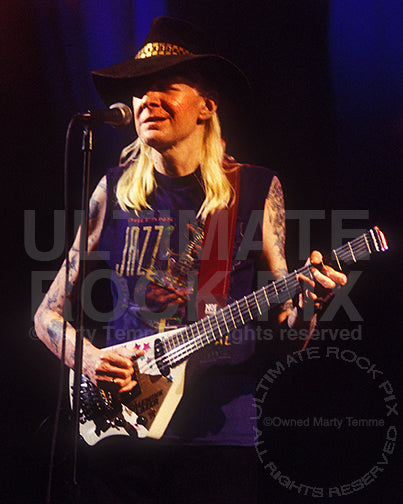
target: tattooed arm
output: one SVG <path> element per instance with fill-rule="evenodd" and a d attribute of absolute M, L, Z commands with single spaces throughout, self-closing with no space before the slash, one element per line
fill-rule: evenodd
<path fill-rule="evenodd" d="M 337 272 L 331 267 L 322 265 L 322 255 L 317 251 L 313 251 L 308 260 L 313 266 L 321 266 L 321 273 L 317 268 L 312 268 L 313 280 L 302 275 L 299 276 L 303 292 L 300 296 L 298 304 L 300 308 L 307 306 L 312 308 L 305 311 L 312 316 L 304 318 L 302 311 L 294 308 L 292 299 L 288 300 L 282 305 L 279 315 L 279 323 L 285 322 L 288 317 L 288 327 L 309 327 L 310 332 L 314 330 L 316 318 L 313 312 L 322 305 L 322 300 L 313 291 L 317 284 L 327 290 L 327 298 L 333 289 L 346 283 L 347 279 L 344 274 Z M 275 281 L 288 273 L 285 255 L 285 215 L 283 191 L 279 179 L 274 175 L 265 204 L 263 222 L 263 260 L 274 276 Z"/>
<path fill-rule="evenodd" d="M 281 184 L 278 178 L 274 175 L 265 203 L 263 222 L 263 258 L 264 266 L 270 270 L 276 280 L 282 277 L 288 273 L 287 265 L 285 255 L 285 213 L 283 192 Z M 283 322 L 291 312 L 293 308 L 292 300 L 289 300 L 283 304 L 279 314 L 279 323 Z"/>
<path fill-rule="evenodd" d="M 69 252 L 69 276 L 66 289 L 66 266 L 65 261 L 38 309 L 35 316 L 35 329 L 38 336 L 43 342 L 57 357 L 61 358 L 63 326 L 64 322 L 63 315 L 65 305 L 68 313 L 73 295 L 76 294 L 76 288 L 79 274 L 80 254 L 79 250 L 80 244 L 80 229 Z M 84 337 L 83 344 L 83 373 L 96 384 L 105 381 L 117 381 L 121 391 L 130 390 L 134 384 L 131 379 L 133 372 L 132 362 L 128 357 L 111 351 L 98 349 L 88 340 Z M 107 197 L 106 188 L 106 176 L 100 181 L 93 194 L 90 201 L 88 231 L 88 252 L 96 251 L 101 232 L 105 214 Z M 65 364 L 74 369 L 76 331 L 72 324 L 66 322 L 66 331 Z"/>

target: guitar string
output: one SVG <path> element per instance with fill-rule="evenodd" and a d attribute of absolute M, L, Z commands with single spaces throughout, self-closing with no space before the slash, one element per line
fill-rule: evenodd
<path fill-rule="evenodd" d="M 273 296 L 276 291 L 273 283 L 266 286 L 238 301 L 219 310 L 216 315 L 207 317 L 186 327 L 163 342 L 169 345 L 173 338 L 178 338 L 178 335 L 183 335 L 188 333 L 187 329 L 193 326 L 203 326 L 203 320 L 208 321 L 212 331 L 203 330 L 203 332 L 167 352 L 162 356 L 152 360 L 149 364 L 150 370 L 154 363 L 161 363 L 165 360 L 169 360 L 171 365 L 190 354 L 197 349 L 200 341 L 202 347 L 218 339 L 216 332 L 219 326 L 218 322 L 218 318 L 221 314 L 223 321 L 231 322 L 226 317 L 224 312 L 229 311 L 235 318 L 235 323 L 234 327 L 229 333 L 252 320 L 259 314 L 259 310 L 254 309 L 254 317 L 250 318 L 248 308 L 244 311 L 240 310 L 244 321 L 236 314 L 232 314 L 232 310 L 236 305 L 243 308 L 242 303 L 251 305 L 253 301 L 256 305 L 256 308 L 264 303 L 267 305 L 263 291 L 267 291 L 272 304 L 278 304 Z M 296 271 L 287 276 L 292 279 L 292 283 L 288 282 L 288 289 L 297 291 L 299 287 L 299 282 L 296 278 Z M 208 336 L 209 332 L 215 336 L 211 342 Z M 305 266 L 297 272 L 302 273 L 304 269 L 309 269 L 309 266 Z M 260 296 L 260 303 L 255 301 L 255 295 L 258 300 Z M 280 279 L 278 283 L 286 279 Z M 225 331 L 225 336 L 229 332 Z"/>
<path fill-rule="evenodd" d="M 198 336 L 192 338 L 180 345 L 166 352 L 161 356 L 149 362 L 150 369 L 156 364 L 167 362 L 169 365 L 173 365 L 197 350 L 200 342 L 201 348 L 217 339 L 216 331 L 218 327 L 217 323 L 212 316 L 203 319 L 192 325 L 198 328 L 202 326 L 202 332 L 198 331 Z M 275 286 L 283 281 L 288 289 L 297 292 L 300 288 L 299 282 L 296 277 L 296 274 L 302 274 L 310 270 L 310 266 L 306 265 L 295 272 L 255 292 L 257 298 L 267 306 L 267 302 L 264 297 L 264 291 L 269 296 L 269 309 L 271 304 L 278 304 L 283 301 L 278 297 L 282 292 Z M 241 315 L 247 319 L 247 322 L 238 323 L 242 320 L 237 314 L 232 312 L 235 306 L 241 307 L 244 300 L 240 300 L 238 303 L 234 303 L 220 310 L 217 316 L 221 315 L 229 324 L 234 326 L 231 332 L 251 320 L 246 311 L 244 312 L 240 311 Z M 211 332 L 215 337 L 210 341 L 208 334 L 203 325 L 203 320 L 208 320 L 212 328 Z M 186 336 L 189 337 L 187 327 L 175 334 L 175 338 Z M 230 312 L 231 318 L 235 317 L 235 321 L 231 323 L 230 319 L 225 317 L 224 311 Z M 253 300 L 253 293 L 245 297 L 246 303 Z M 173 338 L 169 337 L 164 342 L 164 346 L 169 346 Z M 291 278 L 291 283 L 286 281 Z"/>
<path fill-rule="evenodd" d="M 236 313 L 234 314 L 232 310 L 236 305 L 240 313 L 242 319 L 247 315 L 247 311 L 249 311 L 249 306 L 248 297 L 250 302 L 253 302 L 252 296 L 247 296 L 241 301 L 229 306 L 228 310 L 231 316 L 235 316 L 238 317 Z M 201 339 L 201 344 L 203 347 L 203 340 L 206 336 L 206 332 L 203 327 L 203 329 L 202 333 L 199 337 L 193 338 L 188 342 L 185 342 L 185 344 L 180 346 L 180 355 L 186 352 L 187 346 L 192 350 L 198 347 L 198 340 Z M 290 285 L 289 279 L 290 275 L 269 286 L 268 291 L 269 295 L 274 294 L 270 291 L 269 293 L 270 287 L 274 288 L 277 298 L 278 296 L 278 292 L 276 286 L 282 280 L 284 281 L 284 285 L 287 290 L 296 290 L 294 285 Z M 348 251 L 351 256 L 351 251 L 349 245 L 346 245 L 339 248 L 336 252 L 340 256 L 344 257 L 348 247 Z M 211 327 L 214 334 L 218 327 L 216 318 L 211 317 L 207 319 Z M 175 350 L 169 352 L 164 355 L 169 357 L 175 357 Z M 169 339 L 165 341 L 165 345 L 169 347 L 173 338 L 169 338 Z M 186 330 L 181 333 L 184 334 L 188 337 Z M 359 255 L 359 251 L 360 250 L 356 249 L 356 255 Z M 175 333 L 174 338 L 178 339 L 178 335 Z M 223 319 L 225 319 L 223 312 L 222 313 Z M 203 326 L 203 322 L 201 320 L 201 325 Z M 236 324 L 234 324 L 234 329 L 236 328 Z M 300 269 L 298 272 L 303 273 Z M 208 336 L 206 341 L 209 342 Z M 364 249 L 362 245 L 363 250 L 366 250 L 364 246 Z M 246 317 L 250 320 L 252 318 Z M 282 301 L 278 298 L 279 302 Z M 246 310 L 243 305 L 245 304 Z M 213 324 L 210 324 L 212 320 Z M 344 249 L 345 247 L 346 251 Z"/>
<path fill-rule="evenodd" d="M 203 326 L 203 320 L 209 320 L 211 326 L 213 326 L 211 331 L 214 336 L 213 341 L 217 339 L 215 332 L 218 326 L 216 321 L 210 316 L 196 323 L 195 326 L 199 328 L 200 324 L 203 329 L 201 333 L 199 332 L 198 336 L 190 339 L 177 347 L 165 352 L 163 356 L 157 358 L 149 363 L 150 370 L 155 362 L 155 364 L 166 362 L 170 365 L 173 365 L 197 350 L 200 342 L 200 346 L 202 347 L 211 342 L 208 335 Z M 287 278 L 293 278 L 293 273 L 287 277 L 271 284 L 254 293 L 263 300 L 262 293 L 266 292 L 269 296 L 269 300 L 274 304 L 273 294 L 278 298 L 278 302 L 282 302 L 278 296 L 279 292 L 275 286 L 283 280 L 287 289 L 297 290 L 298 283 L 287 285 Z M 231 317 L 235 316 L 234 327 L 232 331 L 237 328 L 238 316 L 232 312 L 233 308 L 242 305 L 242 301 L 232 304 L 224 308 L 221 312 L 222 317 L 226 320 L 224 313 L 225 310 L 230 313 Z M 188 337 L 188 331 L 185 329 L 175 334 L 175 338 L 186 335 Z M 304 273 L 304 270 L 309 270 L 309 265 L 298 270 L 296 273 Z M 169 345 L 173 338 L 171 337 L 164 341 L 165 346 Z M 338 249 L 338 256 L 344 255 L 342 250 Z M 248 295 L 245 299 L 252 301 L 252 295 Z M 243 316 L 246 316 L 246 310 L 244 313 L 240 312 Z M 246 323 L 253 319 L 248 318 Z"/>
<path fill-rule="evenodd" d="M 236 304 L 236 303 L 228 306 L 221 310 L 214 316 L 207 317 L 196 323 L 196 326 L 202 326 L 203 330 L 199 333 L 197 337 L 190 338 L 181 345 L 166 352 L 162 358 L 168 360 L 179 359 L 187 355 L 191 351 L 198 348 L 200 341 L 200 346 L 204 346 L 218 338 L 217 330 L 219 327 L 218 318 L 221 315 L 223 321 L 228 320 L 225 314 L 225 311 L 230 312 L 235 318 L 234 330 L 238 326 L 240 326 L 240 322 L 244 325 L 246 317 L 248 323 L 254 317 L 247 316 L 247 311 L 240 311 L 244 320 L 241 322 L 242 319 L 235 313 L 231 313 Z M 174 336 L 178 339 L 178 335 L 189 337 L 187 328 L 185 328 Z M 165 346 L 170 346 L 170 342 L 173 338 L 171 337 L 164 341 Z M 204 327 L 203 321 L 206 321 L 205 325 L 210 327 L 211 331 L 206 331 Z M 238 308 L 242 306 L 243 300 L 237 303 Z M 209 334 L 213 334 L 213 340 L 210 340 Z M 250 295 L 249 301 L 252 301 L 252 295 Z M 246 304 L 249 298 L 245 297 Z M 224 334 L 229 334 L 226 330 Z M 259 291 L 257 295 L 261 295 Z"/>
<path fill-rule="evenodd" d="M 229 311 L 231 317 L 235 317 L 237 322 L 238 316 L 233 314 L 232 309 L 236 306 L 240 311 L 242 326 L 257 316 L 250 318 L 249 313 L 250 312 L 249 303 L 254 301 L 257 306 L 259 299 L 253 299 L 261 297 L 265 293 L 269 295 L 269 299 L 274 294 L 280 300 L 277 285 L 284 281 L 285 288 L 297 291 L 299 284 L 295 274 L 303 274 L 305 269 L 310 270 L 310 265 L 306 265 L 295 272 L 266 286 L 236 302 L 219 310 L 215 317 L 211 316 L 205 318 L 184 328 L 180 331 L 163 342 L 165 346 L 170 344 L 173 339 L 185 334 L 189 338 L 187 329 L 194 325 L 199 330 L 200 324 L 204 330 L 196 336 L 192 337 L 183 343 L 166 352 L 161 356 L 151 360 L 148 364 L 149 371 L 154 365 L 168 361 L 168 365 L 174 365 L 198 349 L 199 341 L 201 348 L 212 342 L 217 340 L 218 336 L 215 332 L 219 327 L 217 318 L 221 313 L 223 320 L 228 322 L 224 314 L 225 310 Z M 345 263 L 347 258 L 355 259 L 361 259 L 364 254 L 368 256 L 371 252 L 364 237 L 369 238 L 369 233 L 363 235 L 340 247 L 334 251 L 340 259 Z M 204 329 L 203 320 L 208 321 L 211 328 L 210 333 L 214 336 L 211 342 L 208 336 L 209 332 Z M 287 280 L 291 279 L 298 283 L 293 285 Z M 264 301 L 267 306 L 267 302 L 263 298 L 259 301 Z M 235 327 L 230 332 L 236 329 L 237 325 L 233 323 Z M 243 312 L 244 306 L 246 306 L 246 311 Z M 353 253 L 350 247 L 354 247 Z M 248 320 L 244 323 L 244 317 Z M 225 331 L 226 336 L 229 331 Z M 271 301 L 274 304 L 273 298 Z"/>

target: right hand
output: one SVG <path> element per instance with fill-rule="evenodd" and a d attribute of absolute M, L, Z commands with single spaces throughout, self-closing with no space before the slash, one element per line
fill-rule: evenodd
<path fill-rule="evenodd" d="M 139 351 L 133 352 L 123 348 L 118 350 L 111 350 L 107 348 L 103 349 L 98 349 L 93 346 L 90 351 L 87 350 L 84 360 L 84 371 L 87 377 L 96 385 L 101 388 L 115 388 L 118 393 L 128 392 L 135 387 L 137 383 L 133 378 L 134 371 L 133 360 L 144 354 L 144 351 Z"/>

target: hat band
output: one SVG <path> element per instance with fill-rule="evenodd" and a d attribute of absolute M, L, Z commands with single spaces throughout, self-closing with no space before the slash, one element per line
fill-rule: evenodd
<path fill-rule="evenodd" d="M 186 55 L 192 54 L 191 52 L 180 46 L 168 43 L 162 42 L 150 42 L 143 46 L 139 51 L 135 57 L 135 59 L 143 59 L 158 56 Z"/>

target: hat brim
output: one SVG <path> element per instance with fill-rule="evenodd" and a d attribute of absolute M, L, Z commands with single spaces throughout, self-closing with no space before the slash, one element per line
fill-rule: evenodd
<path fill-rule="evenodd" d="M 213 90 L 218 91 L 220 98 L 220 105 L 226 103 L 225 108 L 231 103 L 236 108 L 240 107 L 248 101 L 250 88 L 248 80 L 241 70 L 228 60 L 215 54 L 198 55 L 190 54 L 188 55 L 156 56 L 149 58 L 130 60 L 92 72 L 92 76 L 95 87 L 102 101 L 108 107 L 115 102 L 124 102 L 131 106 L 132 98 L 149 78 L 169 70 L 181 72 L 191 68 L 198 70 L 208 82 Z"/>

